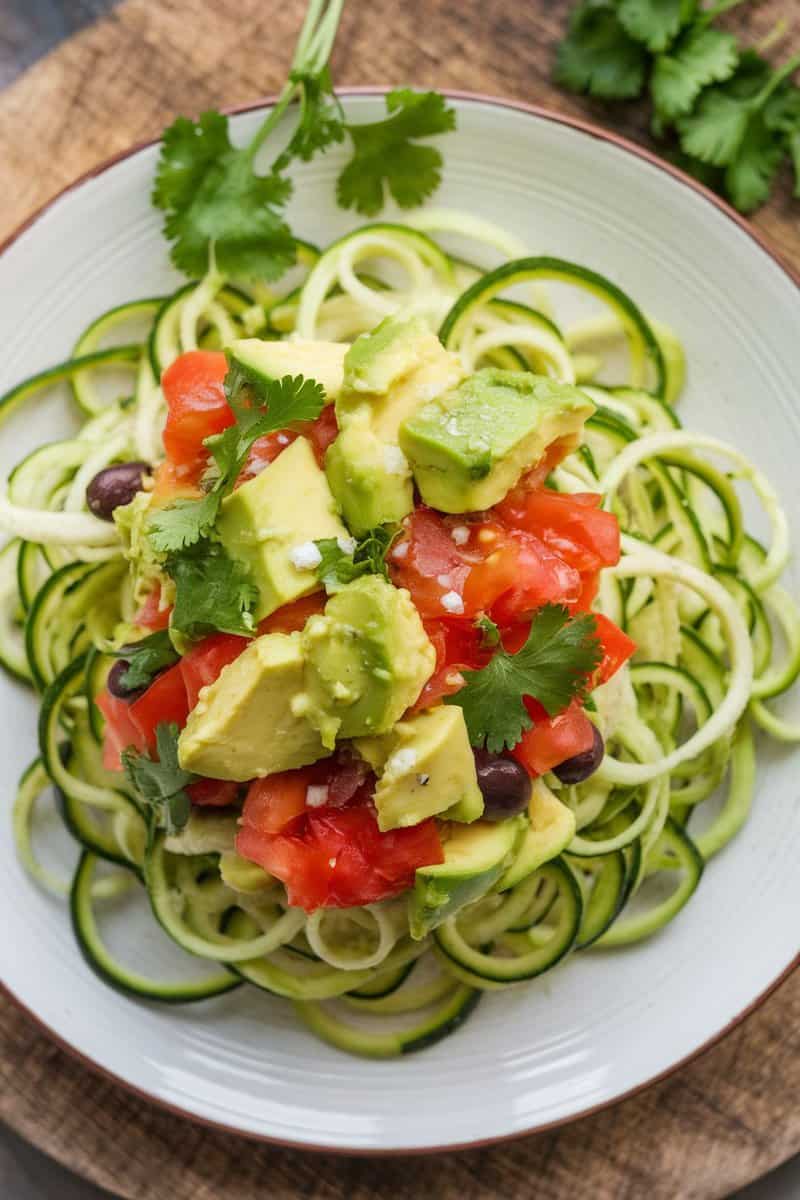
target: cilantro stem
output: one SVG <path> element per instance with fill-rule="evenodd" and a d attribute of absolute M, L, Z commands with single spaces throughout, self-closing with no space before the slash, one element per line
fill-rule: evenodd
<path fill-rule="evenodd" d="M 800 67 L 800 54 L 797 54 L 781 67 L 775 71 L 764 87 L 751 101 L 751 107 L 755 110 L 761 109 L 780 84 Z"/>
<path fill-rule="evenodd" d="M 344 5 L 344 0 L 311 0 L 295 49 L 288 79 L 272 109 L 256 132 L 246 151 L 247 158 L 251 163 L 293 100 L 300 86 L 295 76 L 302 74 L 317 74 L 322 70 L 330 56 Z"/>

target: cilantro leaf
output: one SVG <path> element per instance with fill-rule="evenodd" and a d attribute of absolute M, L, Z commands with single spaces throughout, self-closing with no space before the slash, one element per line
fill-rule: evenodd
<path fill-rule="evenodd" d="M 164 827 L 168 834 L 178 833 L 188 821 L 191 806 L 189 796 L 184 789 L 198 777 L 180 767 L 178 759 L 178 744 L 179 730 L 177 724 L 160 723 L 156 728 L 157 760 L 153 760 L 131 747 L 122 751 L 121 758 L 126 777 L 135 791 L 149 808 L 152 821 L 158 827 Z"/>
<path fill-rule="evenodd" d="M 194 544 L 209 532 L 217 516 L 220 500 L 218 494 L 210 493 L 200 500 L 179 499 L 168 507 L 155 510 L 148 518 L 148 537 L 153 549 L 160 553 L 175 552 Z"/>
<path fill-rule="evenodd" d="M 353 156 L 341 172 L 337 182 L 337 201 L 342 208 L 353 208 L 367 216 L 374 216 L 383 205 L 386 186 L 400 207 L 407 208 L 420 204 L 437 189 L 441 178 L 442 156 L 436 148 L 417 145 L 415 140 L 454 130 L 456 122 L 455 112 L 440 94 L 433 92 L 418 93 L 403 87 L 386 95 L 387 118 L 367 124 L 345 126 L 353 144 Z"/>
<path fill-rule="evenodd" d="M 514 655 L 500 648 L 486 667 L 479 670 L 463 670 L 466 683 L 463 689 L 444 701 L 462 706 L 471 744 L 476 746 L 486 745 L 491 752 L 513 747 L 533 723 L 522 701 L 525 696 L 534 697 L 552 715 L 564 709 L 573 699 L 584 696 L 591 674 L 599 664 L 602 652 L 596 634 L 596 621 L 590 613 L 572 618 L 564 606 L 548 605 L 538 611 L 533 620 L 528 638 L 524 646 Z"/>
<path fill-rule="evenodd" d="M 339 591 L 346 584 L 363 575 L 374 574 L 389 578 L 386 557 L 391 546 L 399 532 L 398 526 L 385 525 L 372 528 L 359 540 L 352 539 L 354 546 L 343 545 L 344 539 L 337 538 L 319 539 L 315 543 L 322 557 L 316 574 L 329 594 Z"/>
<path fill-rule="evenodd" d="M 695 16 L 697 8 L 697 0 L 619 0 L 617 7 L 619 21 L 627 33 L 633 38 L 645 44 L 652 53 L 660 53 L 667 49 L 683 27 Z"/>
<path fill-rule="evenodd" d="M 259 596 L 245 565 L 230 557 L 221 543 L 204 540 L 166 558 L 165 569 L 176 584 L 176 597 L 170 625 L 192 640 L 201 638 L 214 631 L 219 631 L 247 636 L 253 633 L 255 626 L 252 610 Z"/>
<path fill-rule="evenodd" d="M 125 660 L 127 668 L 121 677 L 120 682 L 125 689 L 131 692 L 149 686 L 155 676 L 162 670 L 173 665 L 180 657 L 172 644 L 167 630 L 159 630 L 132 644 L 125 645 L 119 650 L 114 652 L 115 657 Z"/>
<path fill-rule="evenodd" d="M 209 249 L 213 244 L 216 262 L 221 272 L 245 278 L 278 279 L 295 261 L 295 241 L 280 212 L 292 192 L 291 182 L 274 172 L 261 176 L 254 174 L 249 149 L 235 149 L 229 138 L 227 117 L 209 110 L 195 122 L 181 116 L 164 132 L 152 202 L 166 213 L 164 233 L 172 245 L 173 264 L 189 275 L 203 275 L 208 267 Z"/>
<path fill-rule="evenodd" d="M 557 82 L 574 92 L 585 92 L 601 99 L 625 99 L 639 96 L 644 85 L 647 55 L 644 47 L 628 35 L 619 20 L 614 5 L 606 0 L 583 0 L 572 13 L 567 35 L 558 46 L 554 76 Z"/>
<path fill-rule="evenodd" d="M 756 113 L 750 120 L 735 157 L 726 169 L 725 176 L 726 191 L 736 208 L 743 213 L 749 213 L 765 202 L 769 195 L 773 180 L 786 154 L 786 146 L 770 132 L 761 114 Z"/>
<path fill-rule="evenodd" d="M 329 69 L 326 67 L 316 73 L 309 71 L 291 71 L 289 80 L 301 87 L 300 114 L 298 124 L 286 148 L 276 161 L 272 169 L 281 170 L 294 158 L 309 161 L 315 153 L 344 140 L 345 134 L 344 118 L 340 104 L 334 93 Z"/>
<path fill-rule="evenodd" d="M 738 53 L 735 38 L 730 33 L 708 28 L 693 30 L 673 48 L 670 54 L 659 55 L 655 61 L 650 82 L 650 89 L 655 109 L 656 119 L 662 124 L 672 124 L 677 118 L 690 112 L 702 89 L 712 83 L 723 82 L 733 74 L 738 62 Z"/>

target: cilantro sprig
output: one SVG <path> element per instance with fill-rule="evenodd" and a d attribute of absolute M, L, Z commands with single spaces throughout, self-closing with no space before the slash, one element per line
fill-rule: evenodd
<path fill-rule="evenodd" d="M 360 539 L 350 539 L 352 546 L 343 538 L 318 539 L 315 543 L 321 555 L 321 560 L 317 568 L 317 575 L 329 595 L 337 591 L 347 584 L 364 575 L 374 574 L 389 578 L 386 557 L 391 546 L 399 534 L 399 527 L 391 525 L 383 525 L 372 528 Z"/>
<path fill-rule="evenodd" d="M 466 685 L 456 694 L 446 698 L 445 702 L 459 705 L 463 710 L 471 745 L 478 747 L 485 746 L 493 753 L 516 745 L 524 732 L 533 726 L 522 697 L 535 697 L 551 716 L 566 708 L 572 700 L 584 696 L 592 674 L 599 664 L 602 654 L 596 631 L 596 621 L 590 613 L 572 618 L 564 606 L 548 605 L 536 612 L 526 643 L 517 653 L 511 654 L 500 647 L 486 666 L 479 670 L 463 670 Z"/>
<path fill-rule="evenodd" d="M 173 665 L 178 661 L 179 656 L 172 643 L 167 630 L 159 630 L 134 643 L 127 644 L 114 652 L 114 656 L 125 661 L 127 666 L 119 681 L 127 691 L 132 692 L 148 686 L 159 672 Z"/>
<path fill-rule="evenodd" d="M 231 367 L 225 378 L 225 392 L 236 421 L 222 432 L 205 439 L 204 444 L 209 450 L 214 464 L 215 478 L 205 497 L 195 500 L 179 500 L 172 505 L 153 513 L 149 522 L 149 539 L 156 552 L 175 554 L 188 549 L 211 532 L 223 499 L 232 491 L 255 440 L 273 432 L 288 429 L 301 422 L 316 420 L 325 404 L 325 393 L 322 385 L 311 379 L 287 376 L 279 380 L 267 380 L 247 376 L 238 367 Z"/>
<path fill-rule="evenodd" d="M 670 139 L 667 156 L 708 185 L 725 194 L 740 211 L 751 212 L 768 198 L 773 180 L 784 161 L 791 161 L 796 175 L 796 195 L 800 196 L 800 88 L 788 81 L 800 65 L 800 55 L 775 70 L 757 51 L 741 48 L 732 33 L 714 27 L 714 20 L 744 0 L 720 0 L 704 9 L 697 0 L 583 0 L 573 9 L 567 34 L 557 49 L 554 78 L 566 88 L 606 100 L 629 100 L 641 96 L 647 88 L 652 105 L 651 129 L 655 137 Z"/>
<path fill-rule="evenodd" d="M 176 723 L 160 723 L 156 729 L 157 759 L 155 760 L 131 747 L 122 751 L 121 758 L 127 780 L 145 805 L 151 822 L 157 828 L 165 828 L 168 834 L 178 833 L 185 825 L 190 815 L 191 803 L 186 788 L 198 777 L 181 768 L 178 759 L 178 745 L 179 729 Z"/>
<path fill-rule="evenodd" d="M 434 147 L 417 145 L 417 141 L 455 128 L 455 113 L 436 92 L 418 93 L 398 88 L 386 97 L 387 118 L 366 124 L 348 124 L 334 92 L 328 64 L 345 0 L 310 0 L 285 84 L 274 106 L 246 145 L 238 148 L 231 140 L 228 118 L 215 110 L 204 112 L 196 121 L 179 116 L 164 133 L 152 197 L 154 205 L 165 213 L 164 233 L 172 245 L 172 259 L 177 268 L 192 276 L 205 275 L 211 253 L 221 275 L 268 280 L 279 278 L 295 261 L 296 242 L 284 214 L 294 186 L 284 171 L 295 160 L 308 161 L 318 153 L 349 138 L 354 152 L 338 180 L 337 197 L 343 208 L 354 207 L 363 214 L 374 215 L 383 204 L 385 185 L 402 208 L 419 204 L 435 190 L 440 181 L 442 157 Z M 256 171 L 255 159 L 293 105 L 298 117 L 288 141 L 265 170 Z"/>
<path fill-rule="evenodd" d="M 300 376 L 269 380 L 247 374 L 233 366 L 226 375 L 225 392 L 235 418 L 234 424 L 204 441 L 212 456 L 215 478 L 204 498 L 194 500 L 179 500 L 151 515 L 147 535 L 154 550 L 164 557 L 164 568 L 176 585 L 176 597 L 170 626 L 193 640 L 214 630 L 245 635 L 255 629 L 252 613 L 258 594 L 244 565 L 230 557 L 223 545 L 214 537 L 214 527 L 223 499 L 230 494 L 256 439 L 318 417 L 326 401 L 323 385 Z"/>

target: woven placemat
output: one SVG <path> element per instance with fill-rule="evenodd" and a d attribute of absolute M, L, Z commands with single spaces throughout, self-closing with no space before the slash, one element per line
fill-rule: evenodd
<path fill-rule="evenodd" d="M 278 1200 L 300 1196 L 323 1200 L 410 1200 L 569 1199 L 586 1196 L 598 1200 L 709 1200 L 725 1196 L 800 1150 L 800 973 L 783 984 L 748 1020 L 702 1057 L 635 1098 L 557 1131 L 488 1149 L 423 1159 L 362 1160 L 279 1149 L 204 1128 L 156 1108 L 66 1054 L 7 1000 L 0 998 L 0 1115 L 18 1132 L 69 1167 L 129 1200 Z M 157 134 L 176 112 L 196 113 L 208 105 L 236 105 L 280 86 L 303 6 L 300 0 L 271 4 L 258 0 L 128 0 L 103 21 L 66 43 L 0 96 L 0 241 L 54 193 L 108 156 Z M 555 90 L 549 80 L 553 46 L 563 29 L 569 2 L 501 0 L 370 0 L 369 5 L 350 0 L 337 43 L 334 74 L 342 83 L 404 82 L 501 94 L 609 123 L 636 139 L 646 140 L 644 118 L 582 102 Z M 800 225 L 786 180 L 755 222 L 787 259 L 800 266 Z M 730 19 L 757 41 L 783 13 L 784 0 L 737 10 Z"/>

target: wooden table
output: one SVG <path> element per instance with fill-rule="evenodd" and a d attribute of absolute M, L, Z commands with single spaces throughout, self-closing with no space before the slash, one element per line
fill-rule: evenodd
<path fill-rule="evenodd" d="M 637 1097 L 563 1129 L 496 1148 L 428 1159 L 381 1162 L 318 1156 L 260 1146 L 171 1117 L 92 1073 L 52 1043 L 7 1001 L 0 1003 L 0 1116 L 33 1142 L 103 1186 L 137 1200 L 244 1200 L 268 1194 L 272 1200 L 297 1197 L 485 1200 L 493 1198 L 628 1200 L 723 1197 L 800 1150 L 800 973 L 782 986 L 749 1020 L 690 1066 Z M 72 38 L 0 96 L 0 240 L 46 199 L 90 167 L 134 142 L 152 137 L 178 112 L 194 114 L 206 106 L 244 103 L 281 86 L 303 4 L 298 0 L 270 4 L 267 0 L 126 0 L 101 22 Z M 586 102 L 555 90 L 550 81 L 553 45 L 562 32 L 569 3 L 502 0 L 349 1 L 337 44 L 333 70 L 338 83 L 396 82 L 498 93 L 592 118 L 646 142 L 644 113 Z M 800 266 L 800 207 L 792 202 L 787 178 L 754 221 L 786 257 Z M 755 42 L 787 9 L 782 0 L 741 9 L 727 18 Z"/>

